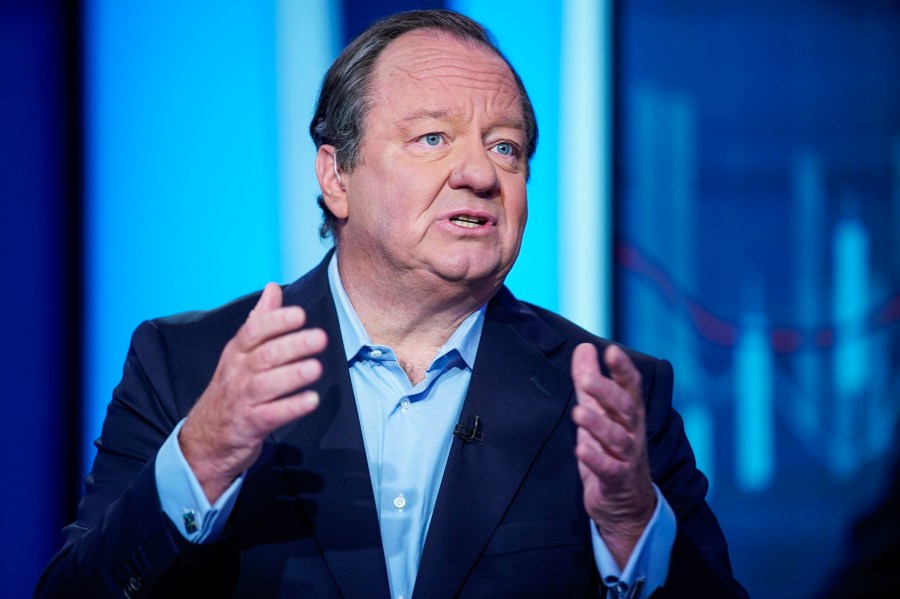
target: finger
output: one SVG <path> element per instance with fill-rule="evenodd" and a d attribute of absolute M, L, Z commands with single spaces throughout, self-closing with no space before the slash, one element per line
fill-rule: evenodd
<path fill-rule="evenodd" d="M 235 337 L 235 343 L 238 350 L 244 352 L 248 352 L 270 339 L 280 336 L 300 328 L 306 323 L 306 315 L 303 309 L 298 306 L 289 306 L 281 308 L 276 308 L 267 312 L 256 312 L 253 316 L 248 318 Z"/>
<path fill-rule="evenodd" d="M 576 389 L 576 397 L 579 403 L 602 413 L 607 412 L 615 420 L 630 429 L 637 425 L 640 414 L 635 407 L 633 399 L 619 384 L 603 375 L 599 366 L 597 349 L 591 344 L 585 343 L 577 346 L 573 354 L 572 363 L 572 371 L 573 383 Z M 617 348 L 622 357 L 627 361 L 627 357 Z"/>
<path fill-rule="evenodd" d="M 607 453 L 603 446 L 594 435 L 593 435 L 585 428 L 579 425 L 576 430 L 576 455 L 579 455 L 580 452 L 602 454 L 606 455 Z"/>
<path fill-rule="evenodd" d="M 642 419 L 642 407 L 639 401 L 637 400 L 615 381 L 605 378 L 600 380 L 591 388 L 592 394 L 601 412 L 630 431 L 636 430 Z"/>
<path fill-rule="evenodd" d="M 629 395 L 640 403 L 642 396 L 642 383 L 641 376 L 631 360 L 620 347 L 611 344 L 604 353 L 604 360 L 610 370 L 612 379 L 620 386 L 627 391 Z"/>
<path fill-rule="evenodd" d="M 595 400 L 603 391 L 603 383 L 606 379 L 600 371 L 597 348 L 589 343 L 584 343 L 577 346 L 573 353 L 571 367 L 572 380 L 576 391 L 576 398 L 579 404 L 591 405 L 596 409 L 602 409 Z"/>
<path fill-rule="evenodd" d="M 258 431 L 267 434 L 314 411 L 319 405 L 319 396 L 317 392 L 309 390 L 288 397 L 255 406 L 252 413 Z"/>
<path fill-rule="evenodd" d="M 591 344 L 586 343 L 578 345 L 573 353 L 572 364 L 572 376 L 576 390 L 588 395 L 613 408 L 619 410 L 626 408 L 629 402 L 617 397 L 618 382 L 605 376 L 600 369 L 597 348 Z M 619 361 L 614 362 L 623 369 L 630 365 L 634 376 L 638 378 L 639 387 L 639 375 L 623 352 L 617 346 L 608 346 L 604 356 L 612 355 L 614 360 L 623 360 L 627 363 L 621 366 Z M 609 350 L 613 350 L 611 355 Z"/>
<path fill-rule="evenodd" d="M 573 420 L 578 427 L 579 434 L 585 436 L 585 441 L 592 439 L 607 453 L 615 459 L 625 461 L 631 460 L 637 453 L 634 435 L 620 423 L 612 419 L 606 414 L 580 406 L 576 406 L 572 414 Z"/>
<path fill-rule="evenodd" d="M 626 478 L 629 467 L 629 463 L 618 459 L 606 452 L 600 444 L 594 442 L 582 428 L 581 433 L 578 437 L 575 452 L 577 458 L 590 472 L 594 474 L 603 486 L 616 485 L 617 482 Z"/>
<path fill-rule="evenodd" d="M 248 319 L 261 314 L 272 311 L 282 306 L 282 290 L 280 286 L 270 281 L 264 288 L 253 309 L 251 309 L 248 315 Z"/>
<path fill-rule="evenodd" d="M 596 347 L 589 343 L 582 343 L 577 346 L 573 353 L 571 367 L 571 375 L 576 385 L 580 382 L 587 382 L 597 377 L 603 377 L 599 367 L 598 354 Z"/>
<path fill-rule="evenodd" d="M 262 293 L 254 309 L 255 313 L 260 313 L 269 312 L 282 306 L 282 289 L 278 284 L 271 282 L 266 284 Z"/>
<path fill-rule="evenodd" d="M 310 358 L 272 369 L 253 375 L 246 384 L 244 396 L 251 404 L 260 404 L 281 398 L 313 383 L 321 377 L 322 371 L 322 365 L 318 359 Z"/>
<path fill-rule="evenodd" d="M 301 330 L 270 339 L 253 349 L 249 354 L 248 365 L 253 372 L 260 372 L 313 356 L 323 351 L 327 345 L 327 336 L 323 329 L 315 328 Z"/>

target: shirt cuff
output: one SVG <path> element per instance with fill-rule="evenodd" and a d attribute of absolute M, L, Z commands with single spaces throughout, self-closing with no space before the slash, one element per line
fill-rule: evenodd
<path fill-rule="evenodd" d="M 620 570 L 592 520 L 591 522 L 592 540 L 595 561 L 604 583 L 609 589 L 612 597 L 634 599 L 643 599 L 649 597 L 655 590 L 663 585 L 667 577 L 672 548 L 676 537 L 677 525 L 674 513 L 657 486 L 653 484 L 657 499 L 657 505 L 654 513 L 631 554 L 624 570 Z"/>
<path fill-rule="evenodd" d="M 172 520 L 184 538 L 193 543 L 202 543 L 213 542 L 219 538 L 232 511 L 247 472 L 242 473 L 218 499 L 211 506 L 200 484 L 181 451 L 178 435 L 186 419 L 182 419 L 158 451 L 155 464 L 155 476 L 158 493 L 163 512 Z"/>

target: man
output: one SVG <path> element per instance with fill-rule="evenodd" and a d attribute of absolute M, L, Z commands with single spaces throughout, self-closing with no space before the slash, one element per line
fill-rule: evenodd
<path fill-rule="evenodd" d="M 704 499 L 707 481 L 696 469 L 679 417 L 671 408 L 672 373 L 668 363 L 617 348 L 549 312 L 517 301 L 502 284 L 518 253 L 527 214 L 526 181 L 537 135 L 533 110 L 519 78 L 477 23 L 450 11 L 417 11 L 378 22 L 343 51 L 325 77 L 311 131 L 318 148 L 316 165 L 326 230 L 335 237 L 336 251 L 300 280 L 282 289 L 275 285 L 212 312 L 187 314 L 144 323 L 135 333 L 121 382 L 111 402 L 77 521 L 66 529 L 66 545 L 43 574 L 37 596 L 472 597 L 534 597 L 629 596 L 743 596 L 731 573 L 724 538 Z"/>

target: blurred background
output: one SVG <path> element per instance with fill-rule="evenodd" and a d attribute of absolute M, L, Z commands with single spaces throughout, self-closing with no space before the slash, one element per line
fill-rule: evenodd
<path fill-rule="evenodd" d="M 273 281 L 290 282 L 320 260 L 328 246 L 318 240 L 314 148 L 306 133 L 322 74 L 342 46 L 378 17 L 403 9 L 447 7 L 466 13 L 492 29 L 532 96 L 542 132 L 529 186 L 530 218 L 522 255 L 507 283 L 519 297 L 561 312 L 595 332 L 674 362 L 677 405 L 711 489 L 709 500 L 727 533 L 735 572 L 755 598 L 807 597 L 838 563 L 850 524 L 880 487 L 900 405 L 900 4 L 888 1 L 563 0 L 559 2 L 248 0 L 236 1 L 0 0 L 0 169 L 2 273 L 0 389 L 0 530 L 4 531 L 0 569 L 4 597 L 28 597 L 41 570 L 60 546 L 59 529 L 72 520 L 112 388 L 117 384 L 132 330 L 144 319 L 185 310 L 211 308 Z"/>

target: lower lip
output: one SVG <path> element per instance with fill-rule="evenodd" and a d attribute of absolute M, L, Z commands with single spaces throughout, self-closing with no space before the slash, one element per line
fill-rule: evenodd
<path fill-rule="evenodd" d="M 471 227 L 457 224 L 449 219 L 441 221 L 445 228 L 457 234 L 464 234 L 482 236 L 490 234 L 496 231 L 496 226 L 488 222 L 477 226 Z"/>

